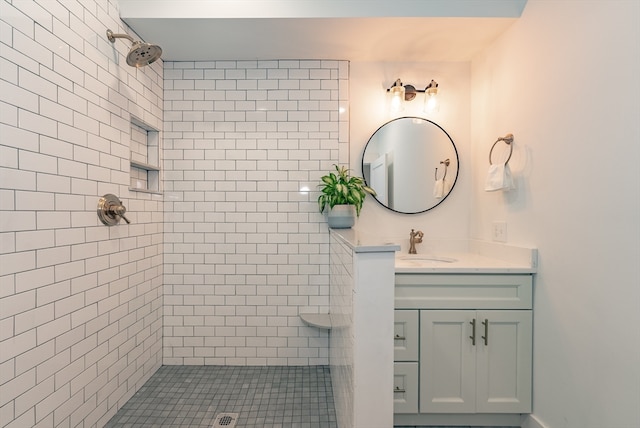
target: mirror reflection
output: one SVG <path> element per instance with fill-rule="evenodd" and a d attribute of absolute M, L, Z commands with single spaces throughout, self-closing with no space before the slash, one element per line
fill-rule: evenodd
<path fill-rule="evenodd" d="M 434 122 L 418 117 L 402 117 L 391 121 L 380 127 L 370 138 L 364 150 L 362 161 L 362 169 L 365 182 L 377 192 L 375 199 L 389 209 L 402 213 L 418 213 L 430 210 L 444 201 L 455 185 L 459 170 L 459 160 L 457 150 L 453 141 L 446 131 Z"/>

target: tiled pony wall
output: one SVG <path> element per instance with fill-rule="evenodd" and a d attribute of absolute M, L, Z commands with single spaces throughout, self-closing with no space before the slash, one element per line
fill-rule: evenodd
<path fill-rule="evenodd" d="M 132 115 L 155 129 L 162 131 L 163 67 L 161 61 L 140 70 L 128 66 L 124 60 L 130 46 L 121 40 L 112 45 L 106 38 L 107 28 L 119 34 L 128 30 L 120 21 L 116 1 L 45 1 L 0 1 L 0 16 L 0 164 L 0 425 L 4 427 L 102 426 L 161 364 L 162 322 L 162 203 L 158 195 L 129 191 L 129 138 Z M 99 195 L 114 193 L 122 199 L 132 224 L 109 227 L 100 224 L 96 212 Z"/>
<path fill-rule="evenodd" d="M 328 364 L 328 335 L 326 331 L 304 325 L 298 316 L 299 312 L 327 312 L 329 305 L 329 241 L 326 222 L 318 212 L 316 200 L 319 177 L 327 172 L 340 160 L 346 163 L 348 158 L 348 61 L 281 61 L 165 62 L 165 131 L 164 135 L 165 197 L 164 364 L 271 365 L 305 365 Z"/>

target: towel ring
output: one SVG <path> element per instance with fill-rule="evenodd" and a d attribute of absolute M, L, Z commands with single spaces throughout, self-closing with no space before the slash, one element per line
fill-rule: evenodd
<path fill-rule="evenodd" d="M 450 165 L 450 159 L 447 159 L 443 161 L 440 161 L 440 164 L 444 164 L 445 166 L 444 174 L 442 180 L 443 180 L 446 178 L 448 166 Z M 434 174 L 435 181 L 438 181 L 437 175 L 438 169 L 436 166 Z"/>
<path fill-rule="evenodd" d="M 491 148 L 489 155 L 489 161 L 490 165 L 493 165 L 492 160 L 492 153 L 494 149 L 498 142 L 505 142 L 509 147 L 509 155 L 507 159 L 504 164 L 506 165 L 509 161 L 511 158 L 513 150 L 513 145 L 512 145 L 514 138 L 513 134 L 510 133 L 504 136 L 505 137 L 498 138 Z"/>

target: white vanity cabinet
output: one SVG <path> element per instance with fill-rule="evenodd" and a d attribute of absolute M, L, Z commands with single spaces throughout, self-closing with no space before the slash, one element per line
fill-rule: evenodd
<path fill-rule="evenodd" d="M 485 311 L 423 310 L 420 314 L 421 341 L 420 380 L 420 411 L 426 413 L 530 413 L 531 391 L 531 311 Z"/>
<path fill-rule="evenodd" d="M 529 413 L 531 408 L 532 350 L 532 274 L 451 274 L 397 273 L 395 289 L 395 364 L 394 389 L 406 392 L 394 392 L 394 423 L 398 425 L 420 425 L 452 423 L 469 424 L 476 422 L 508 425 L 517 421 L 520 413 Z M 417 376 L 417 385 L 413 386 L 407 379 Z M 417 354 L 409 352 L 417 344 Z"/>

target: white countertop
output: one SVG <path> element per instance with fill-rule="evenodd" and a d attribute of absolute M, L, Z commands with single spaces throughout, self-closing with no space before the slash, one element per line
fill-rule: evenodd
<path fill-rule="evenodd" d="M 518 247 L 500 243 L 472 240 L 455 244 L 447 243 L 447 245 L 432 245 L 431 248 L 442 248 L 442 250 L 428 250 L 421 254 L 418 245 L 418 255 L 413 255 L 402 253 L 396 253 L 396 273 L 494 273 L 535 273 L 537 268 L 537 249 L 533 248 Z"/>
<path fill-rule="evenodd" d="M 330 229 L 330 232 L 336 237 L 353 249 L 353 251 L 357 253 L 372 252 L 395 252 L 400 250 L 402 247 L 394 242 L 382 239 L 379 236 L 362 232 L 355 229 Z"/>
<path fill-rule="evenodd" d="M 421 254 L 413 255 L 397 254 L 395 266 L 396 273 L 456 273 L 460 274 L 471 273 L 491 273 L 495 274 L 500 273 L 535 273 L 535 267 L 525 264 L 520 264 L 467 252 L 448 252 L 435 255 L 431 254 Z"/>
<path fill-rule="evenodd" d="M 332 229 L 331 233 L 352 248 L 354 252 L 395 252 L 395 273 L 435 273 L 466 274 L 470 273 L 507 274 L 535 273 L 537 268 L 537 249 L 510 245 L 502 243 L 473 240 L 451 240 L 427 241 L 422 244 L 417 245 L 417 255 L 409 255 L 403 239 L 386 238 L 353 229 Z"/>

